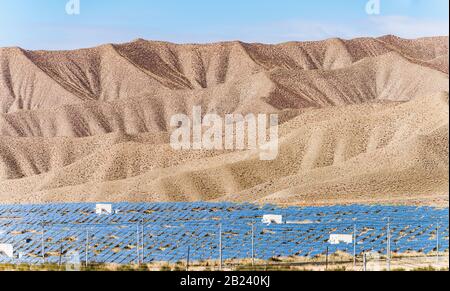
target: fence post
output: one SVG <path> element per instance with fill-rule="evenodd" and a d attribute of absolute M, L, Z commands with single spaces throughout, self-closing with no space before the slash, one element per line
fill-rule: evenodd
<path fill-rule="evenodd" d="M 440 247 L 440 236 L 439 232 L 440 224 L 438 221 L 436 229 L 436 258 L 437 268 L 439 268 L 440 258 L 440 253 L 439 255 Z"/>
<path fill-rule="evenodd" d="M 356 269 L 357 262 L 356 258 L 356 254 L 357 240 L 357 232 L 356 223 L 354 226 L 353 241 L 354 239 L 353 252 L 353 265 L 355 271 Z"/>
<path fill-rule="evenodd" d="M 363 258 L 363 271 L 366 272 L 367 270 L 367 256 L 365 252 L 364 251 Z"/>
<path fill-rule="evenodd" d="M 136 228 L 136 252 L 137 258 L 136 258 L 137 260 L 136 261 L 137 265 L 140 265 L 140 238 L 139 240 L 140 235 L 139 230 L 140 226 L 138 221 Z"/>
<path fill-rule="evenodd" d="M 329 257 L 329 248 L 327 245 L 326 250 L 326 269 L 324 270 L 328 271 Z"/>
<path fill-rule="evenodd" d="M 255 239 L 254 241 L 255 235 L 255 224 L 253 221 L 252 225 L 251 234 L 251 244 L 252 244 L 251 249 L 252 263 L 253 268 L 255 264 L 255 249 L 254 245 Z"/>
<path fill-rule="evenodd" d="M 60 242 L 60 246 L 59 259 L 58 266 L 61 267 L 62 263 L 63 247 L 62 242 Z"/>
<path fill-rule="evenodd" d="M 86 238 L 85 255 L 85 265 L 86 269 L 88 267 L 89 257 L 89 230 L 90 229 L 86 228 Z"/>
<path fill-rule="evenodd" d="M 391 271 L 391 231 L 390 218 L 388 218 L 387 231 L 387 271 Z"/>
<path fill-rule="evenodd" d="M 188 246 L 187 253 L 186 267 L 186 271 L 189 271 L 190 259 L 190 246 Z"/>
<path fill-rule="evenodd" d="M 44 223 L 42 223 L 42 227 L 41 242 L 41 251 L 42 261 L 44 265 L 45 263 L 45 247 L 44 243 L 45 245 L 44 238 L 45 228 Z"/>
<path fill-rule="evenodd" d="M 221 272 L 223 263 L 222 250 L 222 224 L 219 224 L 219 269 Z"/>
<path fill-rule="evenodd" d="M 141 263 L 144 264 L 145 262 L 145 226 L 144 219 L 142 219 L 141 236 L 141 245 L 142 249 L 141 253 L 142 253 Z"/>

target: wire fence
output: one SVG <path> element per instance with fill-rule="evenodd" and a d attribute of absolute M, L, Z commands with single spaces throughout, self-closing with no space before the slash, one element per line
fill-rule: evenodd
<path fill-rule="evenodd" d="M 388 219 L 384 221 L 361 221 L 350 223 L 321 223 L 296 222 L 266 225 L 253 220 L 235 222 L 229 221 L 189 221 L 154 225 L 143 220 L 124 224 L 97 224 L 57 225 L 43 224 L 39 226 L 27 224 L 13 224 L 0 237 L 1 246 L 11 246 L 13 251 L 10 255 L 0 252 L 0 264 L 24 264 L 39 265 L 48 264 L 63 265 L 70 269 L 76 269 L 85 266 L 103 264 L 132 265 L 179 265 L 186 269 L 247 270 L 293 269 L 300 270 L 341 270 L 372 271 L 426 268 L 431 267 L 439 269 L 448 268 L 448 249 L 449 235 L 448 222 L 424 220 L 392 222 Z M 333 234 L 339 239 L 335 242 L 330 239 Z"/>

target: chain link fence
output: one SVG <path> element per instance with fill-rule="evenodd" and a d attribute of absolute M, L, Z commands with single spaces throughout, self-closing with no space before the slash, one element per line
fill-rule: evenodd
<path fill-rule="evenodd" d="M 387 221 L 319 224 L 304 222 L 266 225 L 255 221 L 234 222 L 218 221 L 190 221 L 155 225 L 142 221 L 124 224 L 86 225 L 42 225 L 38 228 L 34 226 L 17 224 L 10 230 L 2 235 L 1 245 L 13 247 L 12 257 L 0 251 L 0 264 L 56 265 L 65 267 L 70 270 L 79 270 L 86 266 L 101 265 L 142 265 L 157 268 L 172 268 L 177 265 L 180 269 L 203 270 L 336 270 L 361 271 L 408 270 L 432 268 L 437 269 L 448 269 L 448 223 L 425 221 L 395 222 Z M 347 238 L 347 241 L 330 241 L 331 234 Z"/>

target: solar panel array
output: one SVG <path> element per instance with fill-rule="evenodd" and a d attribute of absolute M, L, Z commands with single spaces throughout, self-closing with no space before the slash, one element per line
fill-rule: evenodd
<path fill-rule="evenodd" d="M 0 244 L 11 244 L 14 248 L 14 259 L 0 254 L 0 263 L 26 263 L 30 264 L 55 263 L 75 258 L 92 263 L 114 263 L 119 264 L 185 261 L 189 253 L 191 261 L 218 260 L 220 252 L 224 260 L 253 258 L 267 260 L 272 258 L 295 256 L 314 257 L 324 254 L 328 250 L 330 254 L 338 251 L 359 254 L 370 251 L 385 253 L 388 243 L 388 233 L 390 233 L 391 251 L 395 253 L 420 252 L 426 254 L 436 251 L 448 251 L 449 235 L 449 210 L 426 207 L 388 206 L 365 206 L 361 205 L 322 207 L 295 207 L 281 208 L 270 205 L 261 206 L 249 204 L 212 203 L 119 203 L 113 205 L 113 215 L 96 215 L 96 204 L 8 205 L 0 206 Z M 332 245 L 328 242 L 330 234 L 341 234 L 356 235 L 356 244 L 346 244 Z M 266 225 L 261 222 L 262 217 L 267 214 L 282 215 L 285 223 Z"/>

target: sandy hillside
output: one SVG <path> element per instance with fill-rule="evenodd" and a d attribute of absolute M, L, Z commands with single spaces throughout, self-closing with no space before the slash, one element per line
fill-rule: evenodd
<path fill-rule="evenodd" d="M 318 42 L 295 42 L 273 45 L 228 42 L 204 45 L 188 44 L 184 45 L 140 40 L 124 44 L 110 44 L 94 48 L 72 51 L 29 51 L 18 48 L 0 48 L 0 203 L 25 203 L 114 201 L 230 201 L 305 205 L 347 203 L 383 203 L 448 205 L 449 169 L 449 114 L 448 37 L 441 37 L 406 40 L 391 35 L 379 38 L 363 38 L 351 40 L 332 39 Z M 278 113 L 280 117 L 280 154 L 275 161 L 260 161 L 257 151 L 175 151 L 170 146 L 170 118 L 177 113 L 191 114 L 193 106 L 201 105 L 205 113 Z"/>

